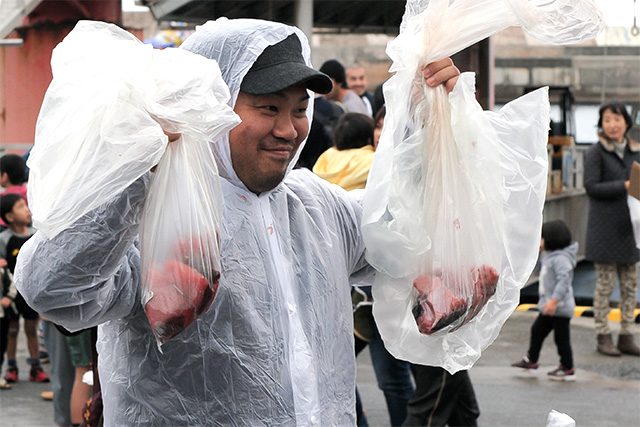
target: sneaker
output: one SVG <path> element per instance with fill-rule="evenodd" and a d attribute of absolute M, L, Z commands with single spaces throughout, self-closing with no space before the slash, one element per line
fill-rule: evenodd
<path fill-rule="evenodd" d="M 575 368 L 570 369 L 566 369 L 561 366 L 547 373 L 551 380 L 560 381 L 576 381 Z"/>
<path fill-rule="evenodd" d="M 7 368 L 7 370 L 6 374 L 4 378 L 6 382 L 11 383 L 16 383 L 19 381 L 18 374 L 18 370 L 17 366 L 13 365 L 12 365 Z"/>
<path fill-rule="evenodd" d="M 40 363 L 45 364 L 49 363 L 50 361 L 50 359 L 47 351 L 41 350 L 40 349 L 39 354 Z"/>
<path fill-rule="evenodd" d="M 0 377 L 0 389 L 11 389 L 12 387 L 4 378 Z"/>
<path fill-rule="evenodd" d="M 539 363 L 532 363 L 527 356 L 524 356 L 519 362 L 513 363 L 510 365 L 513 367 L 517 367 L 525 369 L 536 369 L 539 367 Z"/>
<path fill-rule="evenodd" d="M 29 378 L 30 381 L 41 383 L 46 383 L 50 382 L 50 378 L 49 377 L 43 370 L 40 366 L 36 366 L 31 368 Z"/>

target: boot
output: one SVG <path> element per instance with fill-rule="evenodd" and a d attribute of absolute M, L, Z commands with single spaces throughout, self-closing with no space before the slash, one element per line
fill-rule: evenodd
<path fill-rule="evenodd" d="M 634 340 L 634 336 L 631 334 L 620 334 L 617 348 L 623 353 L 638 356 L 640 356 L 640 348 L 635 344 Z"/>
<path fill-rule="evenodd" d="M 613 345 L 612 334 L 597 334 L 597 351 L 602 354 L 610 356 L 620 356 L 621 352 Z"/>

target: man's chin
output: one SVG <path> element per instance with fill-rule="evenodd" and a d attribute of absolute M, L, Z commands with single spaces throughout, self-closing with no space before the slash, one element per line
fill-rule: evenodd
<path fill-rule="evenodd" d="M 279 173 L 261 177 L 251 184 L 251 187 L 245 183 L 249 190 L 254 193 L 258 194 L 272 190 L 280 184 L 283 180 L 286 174 L 286 170 L 283 172 Z"/>

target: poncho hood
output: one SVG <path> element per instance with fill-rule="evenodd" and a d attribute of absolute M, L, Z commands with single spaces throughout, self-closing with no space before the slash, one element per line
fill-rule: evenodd
<path fill-rule="evenodd" d="M 304 33 L 297 28 L 279 23 L 250 19 L 234 19 L 220 18 L 197 27 L 195 33 L 188 37 L 180 47 L 216 61 L 221 69 L 223 79 L 228 86 L 231 94 L 229 105 L 234 108 L 242 81 L 256 60 L 266 48 L 283 40 L 290 35 L 295 33 L 300 40 L 302 47 L 302 55 L 307 65 L 311 67 L 309 43 Z M 233 185 L 247 189 L 237 176 L 232 166 L 228 134 L 215 141 L 211 141 L 213 150 L 221 176 L 230 181 Z M 287 174 L 293 169 L 306 142 L 306 137 L 288 167 Z M 310 92 L 309 105 L 307 109 L 307 115 L 310 124 L 313 114 L 313 96 Z"/>

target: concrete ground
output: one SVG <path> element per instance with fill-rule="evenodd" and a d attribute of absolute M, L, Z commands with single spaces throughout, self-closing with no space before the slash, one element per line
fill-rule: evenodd
<path fill-rule="evenodd" d="M 532 426 L 540 427 L 545 426 L 547 415 L 553 409 L 567 414 L 575 420 L 578 427 L 597 426 L 610 426 L 635 427 L 640 426 L 640 358 L 628 356 L 617 358 L 603 356 L 595 352 L 595 337 L 592 319 L 579 317 L 572 320 L 572 342 L 578 379 L 573 383 L 554 382 L 547 379 L 546 373 L 558 364 L 555 346 L 551 337 L 547 338 L 540 360 L 541 368 L 528 374 L 509 365 L 520 358 L 526 352 L 530 326 L 538 313 L 517 310 L 506 322 L 498 338 L 485 352 L 470 372 L 481 411 L 479 426 Z M 54 426 L 52 404 L 41 399 L 39 393 L 50 388 L 48 384 L 37 384 L 25 381 L 26 377 L 10 390 L 0 390 L 0 427 L 29 427 Z M 388 426 L 389 422 L 383 396 L 377 387 L 368 353 L 365 349 L 358 358 L 358 385 L 371 426 Z M 28 372 L 26 364 L 26 344 L 23 340 L 19 346 L 19 365 L 24 376 Z M 640 325 L 634 325 L 635 340 L 640 342 Z M 613 323 L 613 328 L 619 328 L 619 324 Z"/>
<path fill-rule="evenodd" d="M 505 324 L 498 338 L 486 350 L 470 371 L 481 413 L 478 422 L 480 426 L 497 426 L 540 427 L 545 426 L 548 413 L 553 409 L 571 416 L 578 427 L 599 426 L 640 427 L 640 357 L 624 356 L 618 358 L 603 356 L 595 351 L 595 336 L 593 318 L 573 317 L 571 324 L 572 342 L 577 378 L 573 384 L 548 380 L 546 373 L 559 364 L 555 346 L 552 336 L 547 337 L 540 358 L 540 369 L 530 372 L 510 367 L 511 363 L 519 360 L 527 350 L 531 324 L 537 316 L 537 312 L 515 311 Z M 370 426 L 390 426 L 383 396 L 377 388 L 368 353 L 365 349 L 358 358 L 358 385 Z M 634 326 L 636 342 L 640 343 L 640 324 Z M 615 334 L 619 328 L 619 323 L 610 323 Z"/>

